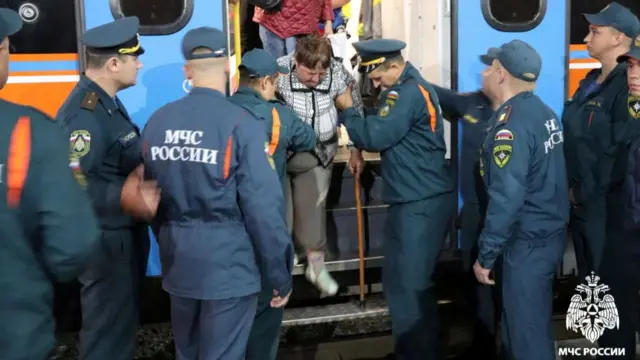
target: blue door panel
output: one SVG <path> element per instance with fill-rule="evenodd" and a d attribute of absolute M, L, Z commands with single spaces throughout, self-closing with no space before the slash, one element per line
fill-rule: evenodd
<path fill-rule="evenodd" d="M 175 100 L 185 95 L 183 66 L 185 61 L 182 56 L 180 44 L 183 37 L 187 31 L 195 27 L 208 26 L 224 30 L 225 22 L 224 0 L 193 0 L 193 13 L 185 27 L 173 34 L 165 35 L 141 36 L 141 43 L 146 52 L 140 58 L 143 64 L 138 76 L 137 85 L 123 91 L 118 94 L 137 125 L 143 128 L 151 114 L 164 104 Z M 85 20 L 86 28 L 91 28 L 112 21 L 113 17 L 110 6 L 108 1 L 85 0 Z M 159 276 L 161 272 L 157 243 L 151 231 L 151 249 L 147 271 L 147 276 Z"/>
<path fill-rule="evenodd" d="M 567 6 L 565 0 L 546 0 L 546 12 L 542 21 L 534 28 L 524 32 L 502 32 L 491 27 L 484 17 L 482 10 L 481 0 L 458 0 L 457 13 L 457 46 L 456 50 L 457 58 L 458 91 L 463 92 L 475 91 L 481 87 L 481 72 L 486 66 L 479 61 L 479 56 L 485 53 L 489 47 L 498 47 L 502 44 L 515 39 L 523 40 L 533 46 L 538 52 L 542 58 L 542 70 L 535 93 L 560 116 L 565 96 L 566 50 L 568 46 L 566 34 L 567 18 Z M 462 128 L 458 126 L 458 147 L 462 145 Z M 459 190 L 459 211 L 465 202 Z M 462 153 L 460 148 L 458 154 Z"/>

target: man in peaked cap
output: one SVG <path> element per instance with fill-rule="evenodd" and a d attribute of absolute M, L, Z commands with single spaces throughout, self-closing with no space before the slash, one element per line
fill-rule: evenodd
<path fill-rule="evenodd" d="M 460 242 L 463 270 L 469 274 L 468 281 L 464 283 L 463 288 L 475 315 L 474 338 L 468 353 L 475 357 L 495 358 L 497 354 L 495 338 L 499 317 L 500 287 L 478 283 L 472 270 L 478 251 L 478 238 L 484 224 L 484 215 L 487 204 L 486 193 L 479 172 L 479 150 L 486 136 L 489 121 L 499 105 L 487 87 L 486 77 L 483 77 L 482 88 L 470 93 L 457 93 L 451 90 L 434 85 L 444 116 L 445 120 L 458 121 L 462 132 L 462 143 L 460 168 L 461 194 L 464 202 L 458 218 L 457 225 L 460 229 Z M 479 57 L 481 62 L 489 68 L 501 49 L 492 47 Z"/>
<path fill-rule="evenodd" d="M 356 147 L 369 151 L 381 153 L 381 168 L 385 185 L 381 199 L 390 205 L 387 219 L 383 276 L 384 291 L 392 316 L 396 359 L 436 359 L 441 357 L 438 338 L 437 300 L 431 280 L 454 209 L 455 199 L 449 166 L 445 158 L 446 148 L 443 132 L 443 120 L 437 96 L 432 86 L 422 78 L 418 70 L 402 57 L 401 51 L 407 44 L 397 40 L 370 40 L 353 44 L 361 58 L 361 67 L 376 86 L 384 87 L 375 113 L 363 119 L 352 105 L 350 91 L 336 98 L 336 103 L 344 112 L 344 122 L 350 138 Z"/>
<path fill-rule="evenodd" d="M 312 151 L 316 145 L 316 135 L 314 129 L 308 124 L 304 122 L 288 107 L 276 98 L 276 86 L 279 75 L 288 73 L 288 69 L 279 65 L 274 57 L 267 51 L 260 49 L 255 49 L 245 53 L 239 66 L 240 76 L 240 86 L 238 91 L 229 99 L 234 103 L 246 109 L 257 118 L 265 122 L 268 142 L 264 144 L 273 160 L 273 165 L 277 172 L 284 190 L 287 156 L 288 152 Z M 268 283 L 267 278 L 263 276 L 262 281 L 262 289 L 258 301 L 258 307 L 247 346 L 246 360 L 275 360 L 279 344 L 281 324 L 283 319 L 284 309 L 271 307 L 270 302 L 273 296 L 273 287 Z M 286 213 L 284 206 L 280 209 L 283 219 Z"/>
<path fill-rule="evenodd" d="M 479 250 L 474 272 L 479 282 L 489 285 L 496 284 L 490 275 L 502 254 L 502 293 L 503 315 L 501 324 L 504 358 L 530 360 L 555 360 L 554 338 L 550 328 L 553 294 L 553 280 L 565 248 L 569 206 L 566 170 L 562 144 L 562 125 L 556 114 L 533 93 L 542 67 L 541 57 L 530 45 L 519 40 L 514 40 L 501 46 L 492 65 L 484 71 L 485 83 L 500 105 L 490 121 L 491 126 L 481 148 L 480 171 L 489 198 L 484 227 L 479 238 Z"/>
<path fill-rule="evenodd" d="M 292 246 L 282 212 L 273 210 L 283 207 L 282 188 L 270 157 L 265 122 L 257 119 L 243 108 L 229 102 L 224 93 L 228 77 L 228 58 L 225 34 L 217 29 L 204 27 L 191 30 L 185 35 L 182 44 L 187 79 L 192 81 L 194 87 L 188 95 L 161 108 L 151 116 L 142 134 L 144 145 L 143 155 L 146 175 L 154 179 L 162 191 L 162 200 L 152 225 L 160 246 L 164 289 L 171 295 L 171 319 L 176 348 L 176 359 L 243 360 L 261 289 L 261 270 L 270 295 L 270 306 L 281 307 L 287 303 L 292 287 L 291 271 L 293 256 Z M 139 180 L 131 178 L 133 184 Z"/>
<path fill-rule="evenodd" d="M 138 71 L 142 65 L 138 56 L 145 53 L 138 40 L 139 19 L 128 16 L 89 30 L 80 39 L 86 47 L 86 71 L 57 113 L 57 120 L 64 129 L 69 140 L 71 154 L 79 159 L 79 169 L 86 178 L 82 184 L 91 198 L 102 229 L 101 250 L 91 259 L 85 272 L 79 279 L 82 285 L 81 297 L 83 324 L 80 334 L 80 357 L 85 360 L 120 359 L 132 359 L 135 353 L 136 333 L 138 326 L 139 289 L 144 275 L 149 244 L 147 224 L 123 212 L 120 203 L 123 185 L 127 175 L 140 165 L 139 129 L 132 121 L 125 107 L 116 95 L 119 91 L 135 85 Z M 141 191 L 153 203 L 160 199 L 152 186 L 143 186 Z"/>
<path fill-rule="evenodd" d="M 88 258 L 98 243 L 98 225 L 89 200 L 75 180 L 69 167 L 68 146 L 58 126 L 45 114 L 33 108 L 0 100 L 0 109 L 2 116 L 0 123 L 0 239 L 0 293 L 0 358 L 9 360 L 28 359 L 48 359 L 55 346 L 55 321 L 52 308 L 53 298 L 53 280 L 63 282 L 71 281 L 81 273 Z M 22 28 L 20 16 L 12 10 L 0 7 L 0 89 L 6 84 L 8 76 L 10 37 Z"/>

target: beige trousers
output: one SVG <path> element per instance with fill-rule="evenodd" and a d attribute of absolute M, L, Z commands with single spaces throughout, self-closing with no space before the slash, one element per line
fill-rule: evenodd
<path fill-rule="evenodd" d="M 285 182 L 285 199 L 287 207 L 287 223 L 289 230 L 294 236 L 298 243 L 306 252 L 313 251 L 324 251 L 326 240 L 326 201 L 331 181 L 333 163 L 329 164 L 326 168 L 322 166 L 317 158 L 311 153 L 297 153 L 287 162 L 287 178 Z"/>

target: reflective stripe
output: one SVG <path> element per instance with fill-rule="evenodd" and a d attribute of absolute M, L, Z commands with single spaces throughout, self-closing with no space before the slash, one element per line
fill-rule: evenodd
<path fill-rule="evenodd" d="M 7 205 L 14 208 L 19 206 L 21 194 L 24 187 L 30 163 L 31 149 L 31 135 L 30 118 L 26 116 L 22 116 L 18 120 L 12 132 L 10 142 L 7 169 Z"/>
<path fill-rule="evenodd" d="M 229 136 L 225 152 L 223 167 L 223 176 L 225 180 L 228 179 L 230 172 L 232 156 L 233 144 L 233 136 Z"/>
<path fill-rule="evenodd" d="M 422 85 L 418 85 L 426 102 L 428 113 L 430 117 L 430 127 L 432 132 L 436 132 L 437 118 L 437 113 L 435 108 L 431 100 L 430 94 L 429 93 Z"/>
<path fill-rule="evenodd" d="M 279 114 L 275 106 L 272 110 L 272 122 L 271 137 L 269 145 L 269 155 L 272 156 L 275 152 L 279 143 L 280 132 L 281 128 L 281 123 L 280 119 Z"/>

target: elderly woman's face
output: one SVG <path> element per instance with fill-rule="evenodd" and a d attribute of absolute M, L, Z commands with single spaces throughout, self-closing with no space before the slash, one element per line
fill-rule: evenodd
<path fill-rule="evenodd" d="M 310 68 L 303 65 L 297 64 L 296 69 L 296 74 L 298 77 L 299 81 L 309 88 L 313 88 L 317 86 L 322 80 L 326 74 L 327 69 L 323 68 L 321 64 L 317 64 L 315 68 Z"/>

